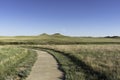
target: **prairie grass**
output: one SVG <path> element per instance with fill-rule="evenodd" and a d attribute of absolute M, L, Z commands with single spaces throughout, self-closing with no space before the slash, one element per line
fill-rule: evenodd
<path fill-rule="evenodd" d="M 4 80 L 9 77 L 16 78 L 11 75 L 15 75 L 19 76 L 20 79 L 25 78 L 29 73 L 30 69 L 34 62 L 36 58 L 36 54 L 32 54 L 35 53 L 31 50 L 26 49 L 18 47 L 16 46 L 22 46 L 27 47 L 28 44 L 30 48 L 30 46 L 33 47 L 38 47 L 46 50 L 50 50 L 48 51 L 57 58 L 61 65 L 61 66 L 66 74 L 66 80 L 116 80 L 120 80 L 120 38 L 103 38 L 95 37 L 97 38 L 85 37 L 72 37 L 60 35 L 47 35 L 43 34 L 45 35 L 35 36 L 26 36 L 6 37 L 0 37 L 0 45 L 17 45 L 13 47 L 11 46 L 0 47 L 0 80 Z"/>
<path fill-rule="evenodd" d="M 18 45 L 19 44 L 68 44 L 66 45 L 75 44 L 120 44 L 120 38 L 104 38 L 100 37 L 102 38 L 96 37 L 93 38 L 89 37 L 72 37 L 60 35 L 42 35 L 38 36 L 23 36 L 9 37 L 0 37 L 0 43 L 1 45 L 12 44 Z"/>
<path fill-rule="evenodd" d="M 79 64 L 82 62 L 82 65 L 78 65 L 83 67 L 83 69 L 90 70 L 87 72 L 84 73 L 88 75 L 90 75 L 90 74 L 87 74 L 90 72 L 91 73 L 91 76 L 95 77 L 94 75 L 98 76 L 100 78 L 98 79 L 94 79 L 97 80 L 120 80 L 120 45 L 44 45 L 38 47 L 43 47 L 47 49 L 52 49 L 56 51 L 56 50 L 61 52 L 61 53 L 66 55 L 72 59 L 74 63 Z M 89 79 L 87 80 L 92 80 L 90 79 Z M 84 68 L 87 67 L 89 68 Z M 106 78 L 101 78 L 104 77 Z M 100 76 L 101 75 L 103 76 Z"/>
<path fill-rule="evenodd" d="M 18 47 L 8 46 L 3 46 L 5 47 L 0 47 L 0 80 L 21 80 L 26 77 L 28 76 L 26 75 L 28 75 L 31 68 L 36 59 L 36 55 L 37 57 L 36 53 L 30 50 Z"/>

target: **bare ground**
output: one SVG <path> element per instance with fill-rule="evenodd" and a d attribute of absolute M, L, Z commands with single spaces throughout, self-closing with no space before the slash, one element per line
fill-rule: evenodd
<path fill-rule="evenodd" d="M 63 80 L 61 79 L 63 75 L 63 74 L 58 68 L 58 66 L 57 61 L 52 57 L 54 56 L 52 56 L 46 52 L 41 51 L 37 51 L 38 55 L 38 58 L 34 65 L 30 74 L 26 80 Z"/>

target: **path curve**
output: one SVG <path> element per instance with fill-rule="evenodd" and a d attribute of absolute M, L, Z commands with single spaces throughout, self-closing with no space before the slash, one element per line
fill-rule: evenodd
<path fill-rule="evenodd" d="M 38 58 L 34 65 L 30 74 L 26 80 L 63 80 L 61 79 L 63 75 L 63 74 L 58 68 L 58 66 L 57 61 L 52 57 L 54 56 L 52 56 L 46 52 L 42 51 L 40 51 L 36 50 L 37 54 L 38 54 Z"/>

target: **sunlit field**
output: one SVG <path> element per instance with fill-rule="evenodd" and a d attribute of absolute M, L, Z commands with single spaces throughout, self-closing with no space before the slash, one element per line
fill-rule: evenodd
<path fill-rule="evenodd" d="M 33 36 L 26 36 L 6 37 L 0 37 L 0 45 L 1 43 L 0 52 L 0 80 L 9 80 L 11 79 L 16 80 L 20 80 L 24 79 L 28 76 L 35 61 L 36 61 L 37 55 L 34 50 L 42 50 L 47 52 L 53 56 L 57 61 L 59 65 L 59 69 L 64 73 L 64 79 L 67 80 L 120 80 L 120 47 L 119 42 L 120 44 L 120 38 L 103 38 L 79 37 L 74 37 L 64 36 L 59 34 L 49 35 L 43 34 L 45 35 Z"/>
<path fill-rule="evenodd" d="M 35 52 L 30 50 L 18 47 L 12 46 L 1 46 L 0 49 L 0 80 L 20 80 L 24 79 L 28 75 L 30 71 L 32 66 L 36 59 L 36 55 L 37 56 Z"/>
<path fill-rule="evenodd" d="M 38 45 L 43 44 L 62 44 L 60 45 L 64 44 L 68 45 L 73 44 L 104 44 L 102 45 L 107 44 L 120 44 L 120 38 L 110 38 L 96 37 L 91 38 L 93 37 L 72 37 L 66 36 L 59 34 L 48 35 L 46 34 L 40 34 L 42 35 L 34 36 L 22 36 L 8 37 L 1 36 L 0 39 L 0 44 L 2 45 L 11 44 L 9 45 L 13 44 L 11 45 L 25 44 L 36 45 L 40 44 Z"/>
<path fill-rule="evenodd" d="M 80 71 L 78 71 L 73 72 L 72 68 L 70 68 L 69 73 L 73 74 L 72 75 L 72 79 L 67 79 L 70 80 L 119 80 L 120 78 L 120 46 L 118 45 L 49 45 L 45 46 L 47 45 L 41 45 L 43 46 L 39 46 L 45 49 L 46 50 L 50 50 L 47 52 L 53 53 L 51 54 L 56 55 L 56 53 L 63 54 L 63 56 L 67 56 L 66 57 L 71 59 L 74 64 L 72 65 L 67 65 L 68 64 L 68 62 L 64 63 L 63 67 L 65 65 L 69 66 L 67 67 L 70 67 L 74 65 L 78 65 L 74 67 L 76 68 L 77 66 L 78 70 L 80 69 Z M 81 77 L 78 78 L 80 79 L 74 79 L 76 78 L 75 74 L 81 76 L 81 71 L 83 76 Z M 62 60 L 63 59 L 59 59 L 61 62 Z M 64 62 L 66 61 L 64 60 L 62 61 Z M 58 56 L 57 56 L 58 58 L 60 57 Z M 80 72 L 80 74 L 77 73 Z"/>

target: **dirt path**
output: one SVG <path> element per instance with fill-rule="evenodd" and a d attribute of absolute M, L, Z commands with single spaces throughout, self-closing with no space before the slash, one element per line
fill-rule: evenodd
<path fill-rule="evenodd" d="M 63 77 L 62 76 L 62 72 L 59 70 L 58 69 L 58 65 L 56 61 L 53 57 L 54 56 L 52 56 L 46 52 L 41 51 L 37 51 L 38 55 L 38 58 L 32 69 L 31 73 L 30 74 L 26 80 L 63 80 L 59 78 Z"/>

